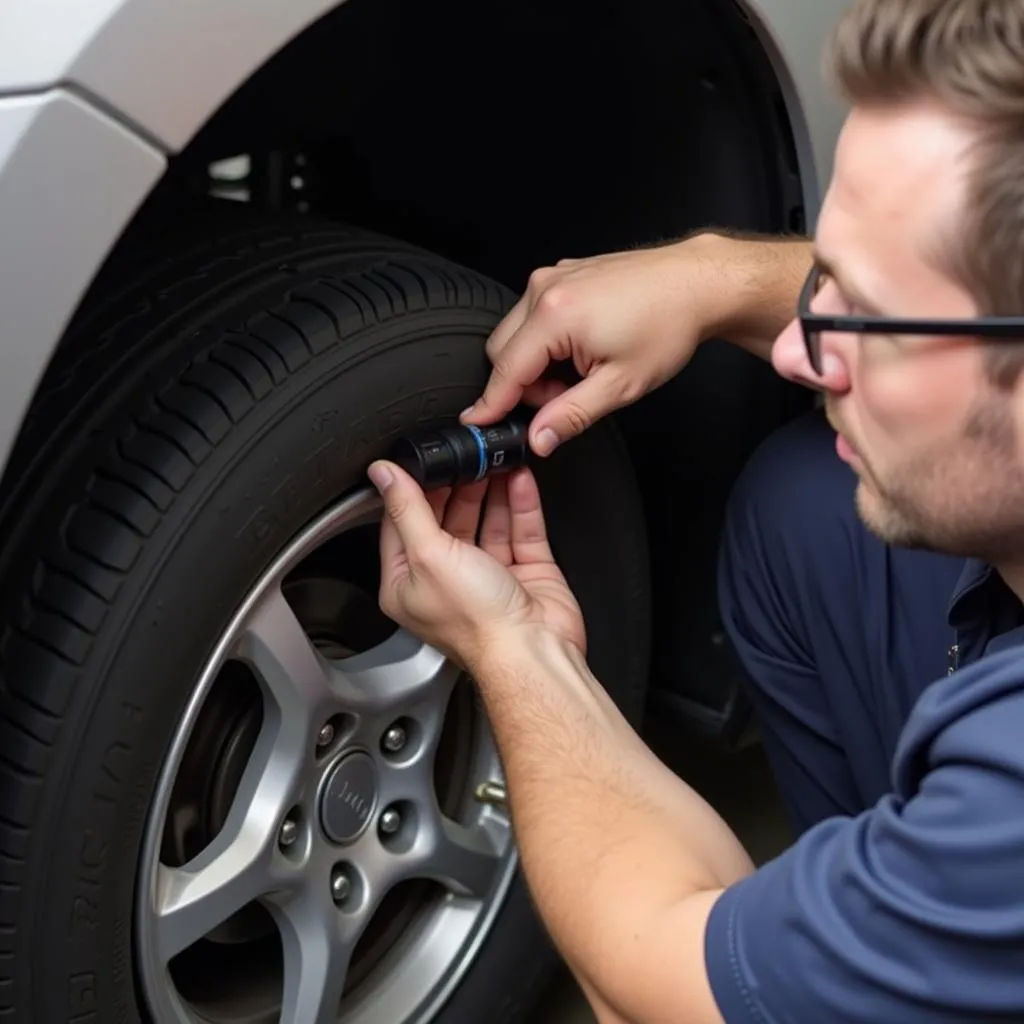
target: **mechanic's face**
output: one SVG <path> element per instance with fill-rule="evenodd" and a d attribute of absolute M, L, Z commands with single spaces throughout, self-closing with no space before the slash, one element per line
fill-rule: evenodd
<path fill-rule="evenodd" d="M 792 323 L 776 342 L 772 362 L 782 375 L 822 388 L 830 421 L 838 433 L 837 450 L 859 475 L 856 502 L 864 522 L 886 542 L 997 561 L 1013 558 L 1024 546 L 1024 471 L 1019 460 L 1024 386 L 1002 391 L 985 379 L 982 343 L 969 338 L 822 334 L 823 375 L 818 377 L 808 363 L 798 322 Z M 810 308 L 819 313 L 960 319 L 978 315 L 972 297 L 941 270 L 933 256 L 955 233 L 963 200 L 971 130 L 937 108 L 917 105 L 885 110 L 855 109 L 846 123 L 837 151 L 834 177 L 821 214 L 816 239 L 817 252 L 828 273 Z"/>

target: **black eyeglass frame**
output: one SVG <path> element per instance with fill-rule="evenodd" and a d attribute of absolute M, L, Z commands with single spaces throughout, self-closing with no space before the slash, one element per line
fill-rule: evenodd
<path fill-rule="evenodd" d="M 809 308 L 823 270 L 816 264 L 811 270 L 801 290 L 798 305 L 798 314 L 809 362 L 818 375 L 822 375 L 821 354 L 821 335 L 824 331 L 858 334 L 969 336 L 991 339 L 1024 340 L 1024 317 L 982 317 L 966 319 L 905 319 L 868 316 L 836 315 L 814 313 Z"/>

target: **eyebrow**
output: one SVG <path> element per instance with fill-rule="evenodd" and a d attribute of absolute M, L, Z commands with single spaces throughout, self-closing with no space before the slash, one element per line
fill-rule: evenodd
<path fill-rule="evenodd" d="M 812 255 L 814 262 L 821 272 L 832 278 L 846 297 L 863 310 L 867 315 L 883 317 L 887 314 L 866 297 L 835 264 L 815 248 Z"/>

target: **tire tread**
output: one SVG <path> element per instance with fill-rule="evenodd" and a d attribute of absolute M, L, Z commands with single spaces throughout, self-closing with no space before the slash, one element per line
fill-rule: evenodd
<path fill-rule="evenodd" d="M 39 771 L 27 772 L 0 752 L 0 774 L 6 776 L 0 816 L 3 832 L 28 835 L 34 823 L 35 802 L 26 793 L 44 778 L 46 755 L 62 724 L 77 675 L 87 662 L 92 644 L 145 544 L 204 461 L 263 399 L 327 348 L 342 342 L 346 333 L 387 321 L 405 307 L 445 307 L 454 296 L 461 307 L 473 305 L 473 288 L 459 287 L 437 257 L 409 257 L 409 247 L 390 245 L 363 232 L 331 230 L 326 237 L 352 257 L 351 271 L 293 289 L 279 306 L 254 316 L 250 323 L 206 340 L 205 352 L 192 360 L 169 386 L 152 395 L 147 414 L 135 417 L 90 474 L 83 494 L 69 506 L 59 535 L 36 556 L 29 589 L 22 598 L 19 616 L 6 622 L 0 642 L 0 716 L 19 737 L 35 742 Z M 115 319 L 96 325 L 97 316 L 86 316 L 78 329 L 93 332 L 72 357 L 58 358 L 30 417 L 36 430 L 46 411 L 69 400 L 85 381 L 101 376 L 103 361 L 175 300 L 181 288 L 193 289 L 252 263 L 255 256 L 298 236 L 271 231 L 254 246 L 206 261 L 180 285 L 158 285 L 131 301 Z M 502 297 L 495 288 L 486 293 L 487 308 L 503 312 Z M 9 1010 L 2 997 L 10 981 L 0 970 L 0 1014 Z M 0 927 L 14 927 L 14 907 L 9 900 Z M 51 676 L 29 694 L 30 679 Z M 384 266 L 366 269 L 368 253 Z"/>

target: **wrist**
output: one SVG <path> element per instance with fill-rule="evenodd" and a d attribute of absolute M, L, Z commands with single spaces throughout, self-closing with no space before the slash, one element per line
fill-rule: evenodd
<path fill-rule="evenodd" d="M 510 746 L 523 742 L 524 730 L 535 740 L 541 721 L 549 741 L 561 745 L 573 742 L 584 734 L 606 745 L 638 742 L 611 698 L 591 671 L 583 650 L 562 634 L 540 626 L 527 626 L 481 648 L 481 653 L 468 668 L 502 747 L 510 754 Z M 525 746 L 520 755 L 529 759 L 529 752 Z"/>
<path fill-rule="evenodd" d="M 542 625 L 528 624 L 487 636 L 478 644 L 471 660 L 466 666 L 477 681 L 485 681 L 500 673 L 526 671 L 539 665 L 548 666 L 558 665 L 586 671 L 586 661 L 584 653 L 572 642 L 560 634 Z"/>
<path fill-rule="evenodd" d="M 709 230 L 698 234 L 683 244 L 691 247 L 690 256 L 696 258 L 698 265 L 698 286 L 707 305 L 701 316 L 700 342 L 712 339 L 734 341 L 753 337 L 770 342 L 795 315 L 798 295 L 811 261 L 811 243 L 804 239 Z"/>
<path fill-rule="evenodd" d="M 467 660 L 466 668 L 476 677 L 493 675 L 496 671 L 506 671 L 525 663 L 534 663 L 542 656 L 558 655 L 567 656 L 578 648 L 559 634 L 542 625 L 531 624 L 500 630 L 482 637 L 474 645 L 473 653 Z"/>

